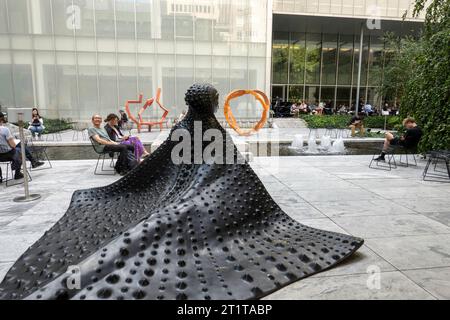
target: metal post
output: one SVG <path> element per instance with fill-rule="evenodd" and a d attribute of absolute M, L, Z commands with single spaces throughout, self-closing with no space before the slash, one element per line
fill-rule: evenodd
<path fill-rule="evenodd" d="M 22 113 L 18 115 L 19 117 L 19 123 L 18 121 L 21 145 L 21 149 L 22 167 L 24 178 L 24 182 L 25 196 L 19 196 L 13 199 L 14 202 L 30 202 L 38 199 L 42 197 L 38 194 L 30 194 L 29 192 L 28 175 L 26 165 L 25 146 L 23 126 L 24 124 L 23 119 L 23 115 Z"/>
<path fill-rule="evenodd" d="M 357 84 L 357 89 L 355 103 L 355 115 L 359 114 L 358 113 L 359 104 L 360 88 L 361 75 L 362 63 L 363 40 L 364 38 L 364 26 L 365 25 L 361 24 L 360 38 L 359 57 L 358 69 Z"/>

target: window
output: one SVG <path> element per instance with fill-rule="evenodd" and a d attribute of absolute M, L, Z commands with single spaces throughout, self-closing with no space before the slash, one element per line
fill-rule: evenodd
<path fill-rule="evenodd" d="M 273 76 L 273 83 L 281 83 L 279 84 L 287 83 L 288 79 L 288 65 L 289 45 L 288 41 L 289 35 L 288 33 L 275 32 L 273 42 L 273 51 L 272 55 L 273 63 L 272 61 L 273 68 L 272 72 Z"/>
<path fill-rule="evenodd" d="M 102 37 L 109 37 L 113 38 L 115 36 L 114 13 L 114 0 L 95 0 L 95 10 L 96 26 L 97 36 Z"/>
<path fill-rule="evenodd" d="M 10 33 L 25 34 L 29 33 L 28 9 L 27 0 L 7 0 L 8 10 L 10 25 Z"/>
<path fill-rule="evenodd" d="M 341 35 L 340 38 L 339 59 L 338 74 L 338 84 L 343 85 L 351 85 L 352 73 L 353 51 L 353 36 L 345 35 Z"/>
<path fill-rule="evenodd" d="M 124 38 L 135 38 L 135 18 L 134 1 L 124 0 L 116 0 L 116 19 L 117 33 L 117 37 Z"/>
<path fill-rule="evenodd" d="M 151 3 L 147 0 L 136 0 L 136 23 L 137 37 L 141 39 L 150 39 L 152 32 L 152 22 L 151 24 L 152 12 Z M 173 6 L 172 9 L 173 12 Z"/>
<path fill-rule="evenodd" d="M 290 84 L 304 84 L 305 60 L 306 50 L 305 37 L 304 33 L 291 33 L 290 57 Z"/>
<path fill-rule="evenodd" d="M 349 107 L 350 97 L 350 87 L 337 87 L 336 103 L 336 107 L 339 109 L 340 106 L 344 106 Z"/>
<path fill-rule="evenodd" d="M 380 82 L 382 77 L 383 63 L 383 57 L 384 45 L 380 38 L 372 37 L 371 40 L 369 55 L 369 85 L 373 85 L 377 86 Z"/>
<path fill-rule="evenodd" d="M 331 85 L 336 83 L 336 71 L 337 49 L 337 35 L 327 35 L 329 34 L 323 36 L 322 57 L 323 55 L 322 79 L 322 85 Z"/>
<path fill-rule="evenodd" d="M 306 72 L 306 84 L 319 84 L 320 76 L 321 51 L 321 34 L 306 34 L 306 62 L 305 66 Z"/>
<path fill-rule="evenodd" d="M 290 86 L 289 89 L 289 101 L 292 102 L 297 102 L 303 100 L 303 98 L 304 88 L 302 84 L 301 86 Z"/>

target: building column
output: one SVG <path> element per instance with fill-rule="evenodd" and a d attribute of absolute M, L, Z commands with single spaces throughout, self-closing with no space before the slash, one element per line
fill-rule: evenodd
<path fill-rule="evenodd" d="M 365 25 L 361 24 L 360 37 L 359 57 L 358 69 L 357 84 L 357 90 L 355 100 L 355 116 L 358 112 L 359 105 L 360 87 L 361 76 L 362 62 L 363 44 L 364 34 L 364 26 Z"/>

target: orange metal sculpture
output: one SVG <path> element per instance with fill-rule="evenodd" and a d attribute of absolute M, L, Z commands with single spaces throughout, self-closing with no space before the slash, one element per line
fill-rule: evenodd
<path fill-rule="evenodd" d="M 224 114 L 227 121 L 231 128 L 235 130 L 239 135 L 244 136 L 248 136 L 260 130 L 265 124 L 267 120 L 267 115 L 270 108 L 270 102 L 268 98 L 264 92 L 257 90 L 235 90 L 230 93 L 225 100 L 224 110 Z M 244 130 L 239 127 L 235 118 L 231 110 L 230 101 L 234 99 L 247 94 L 254 96 L 256 100 L 260 102 L 264 110 L 263 110 L 261 118 L 257 124 L 252 128 L 248 130 Z"/>
<path fill-rule="evenodd" d="M 125 105 L 125 109 L 129 117 L 137 126 L 138 131 L 140 134 L 142 126 L 149 126 L 149 132 L 152 126 L 159 125 L 161 131 L 163 126 L 166 121 L 166 118 L 169 112 L 160 102 L 161 92 L 161 88 L 157 89 L 156 97 L 147 100 L 138 113 L 138 119 L 131 113 L 129 104 L 141 104 L 143 96 L 142 92 L 139 96 L 139 100 L 128 100 Z M 152 122 L 150 121 L 144 121 L 142 115 L 149 106 L 152 106 L 155 101 L 159 107 L 163 110 L 163 114 L 160 120 Z"/>

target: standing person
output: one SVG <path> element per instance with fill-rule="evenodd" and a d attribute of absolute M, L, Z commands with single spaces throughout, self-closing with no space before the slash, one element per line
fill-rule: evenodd
<path fill-rule="evenodd" d="M 111 140 L 108 135 L 105 129 L 101 128 L 102 118 L 101 116 L 96 114 L 92 118 L 92 122 L 93 126 L 88 129 L 88 133 L 90 138 L 92 139 L 92 143 L 102 152 L 108 153 L 109 152 L 119 152 L 120 154 L 115 166 L 116 172 L 121 175 L 125 175 L 138 164 L 134 156 L 134 145 L 124 145 L 117 142 Z"/>
<path fill-rule="evenodd" d="M 134 154 L 136 159 L 139 160 L 142 158 L 146 158 L 150 155 L 143 145 L 141 141 L 138 137 L 129 136 L 127 135 L 123 135 L 118 125 L 119 117 L 115 114 L 109 114 L 105 120 L 106 124 L 104 127 L 108 135 L 111 140 L 119 143 L 125 145 L 130 145 L 134 146 Z"/>
<path fill-rule="evenodd" d="M 377 161 L 385 161 L 385 156 L 390 146 L 394 146 L 399 145 L 404 147 L 408 149 L 417 147 L 422 136 L 422 130 L 417 124 L 414 118 L 408 117 L 403 120 L 403 126 L 407 129 L 404 135 L 396 137 L 390 132 L 385 132 L 385 139 L 382 151 L 379 157 L 378 157 L 373 160 Z"/>
<path fill-rule="evenodd" d="M 122 129 L 124 124 L 127 124 L 128 122 L 128 115 L 123 110 L 119 110 L 120 118 L 119 122 L 118 120 L 118 125 L 120 129 Z"/>
<path fill-rule="evenodd" d="M 39 113 L 37 108 L 33 108 L 32 111 L 32 119 L 30 123 L 29 121 L 29 125 L 28 130 L 30 130 L 32 134 L 32 137 L 35 138 L 36 134 L 37 134 L 39 138 L 40 138 L 44 130 L 45 129 L 43 120 Z"/>

